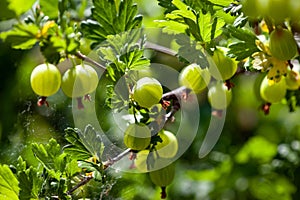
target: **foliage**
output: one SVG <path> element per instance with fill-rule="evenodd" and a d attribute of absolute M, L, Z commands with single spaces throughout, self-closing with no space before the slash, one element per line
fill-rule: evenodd
<path fill-rule="evenodd" d="M 97 119 L 105 126 L 105 130 L 98 130 L 94 125 L 84 124 L 83 130 L 73 126 L 74 122 L 70 119 L 70 100 L 59 91 L 49 97 L 39 96 L 39 107 L 34 107 L 31 103 L 36 97 L 31 90 L 29 107 L 19 113 L 14 136 L 8 136 L 1 142 L 13 152 L 14 147 L 11 143 L 15 142 L 24 147 L 22 155 L 0 165 L 0 199 L 109 199 L 113 198 L 132 199 L 151 199 L 166 198 L 166 190 L 170 199 L 292 199 L 298 196 L 300 160 L 299 127 L 297 121 L 300 98 L 300 76 L 299 41 L 300 25 L 298 15 L 280 17 L 269 10 L 274 9 L 268 0 L 264 11 L 260 4 L 261 13 L 247 16 L 247 1 L 217 0 L 158 0 L 157 5 L 164 9 L 162 15 L 153 21 L 168 38 L 161 38 L 167 47 L 151 44 L 147 34 L 147 10 L 140 1 L 126 0 L 43 0 L 37 1 L 5 0 L 0 2 L 1 9 L 0 21 L 9 28 L 1 27 L 0 38 L 6 46 L 16 52 L 24 53 L 38 51 L 35 55 L 29 54 L 31 59 L 38 55 L 41 63 L 50 63 L 62 73 L 84 61 L 95 68 L 100 78 L 96 91 L 87 86 L 91 80 L 88 74 L 79 86 L 68 86 L 70 90 L 86 86 L 91 94 L 73 97 L 78 103 L 78 109 L 72 107 L 74 114 L 86 118 L 91 117 L 83 114 L 96 101 Z M 178 71 L 192 65 L 199 66 L 200 71 L 222 66 L 225 72 L 219 71 L 222 78 L 229 69 L 228 63 L 238 63 L 238 67 L 224 80 L 214 77 L 196 88 L 195 78 L 191 78 L 192 82 L 180 88 L 176 82 L 173 88 L 161 87 L 163 93 L 150 87 L 142 90 L 139 96 L 139 81 L 144 77 L 159 77 L 152 64 L 165 59 L 172 70 Z M 180 122 L 188 113 L 181 102 L 188 102 L 188 106 L 194 106 L 194 100 L 199 104 L 193 110 L 201 109 L 201 121 L 195 122 L 198 128 L 195 140 L 182 156 L 178 150 L 165 160 L 159 155 L 158 147 L 165 142 L 158 132 L 166 130 L 182 130 Z M 129 174 L 118 170 L 125 157 L 131 171 L 136 172 L 134 161 L 139 150 L 148 153 L 145 160 L 146 171 L 157 165 L 163 160 L 168 163 L 178 160 L 175 177 L 163 167 L 152 181 L 162 188 L 161 196 L 145 174 Z M 209 137 L 203 135 L 212 119 L 225 119 L 225 108 L 234 112 L 228 112 L 220 141 L 209 155 L 199 162 L 196 146 Z M 135 148 L 123 142 L 125 129 L 133 124 L 148 126 L 151 135 L 143 145 L 137 144 L 140 138 L 133 137 Z M 284 82 L 283 95 L 274 102 L 265 98 L 259 91 L 264 76 L 268 87 Z M 275 39 L 269 47 L 271 34 L 282 29 L 289 35 L 289 41 L 282 40 L 279 49 Z M 218 107 L 211 95 L 216 83 L 225 91 L 214 100 L 222 100 L 226 91 L 230 96 Z M 171 133 L 179 141 L 179 151 L 191 133 L 190 126 L 185 125 L 185 137 Z M 26 67 L 14 60 L 20 77 L 27 76 L 34 66 Z M 14 90 L 23 96 L 28 90 L 29 84 L 27 80 L 16 85 Z M 286 10 L 298 14 L 300 5 L 287 2 Z M 26 135 L 26 131 L 43 135 L 49 141 L 37 142 L 38 134 L 35 138 Z M 288 48 L 292 43 L 294 47 L 287 59 L 280 50 Z M 217 49 L 227 49 L 221 62 L 217 63 L 220 58 Z M 293 74 L 290 88 L 286 87 L 287 74 Z M 31 128 L 30 123 L 36 119 L 38 125 Z M 52 83 L 44 77 L 42 83 L 46 85 Z M 24 100 L 16 94 L 12 99 Z M 67 122 L 64 130 L 58 125 Z M 2 136 L 2 122 L 0 122 L 0 139 Z M 155 93 L 155 102 L 150 101 Z M 128 149 L 120 151 L 126 144 Z M 260 112 L 253 111 L 260 106 Z M 119 143 L 122 148 L 115 148 Z M 111 165 L 118 165 L 115 170 Z M 125 138 L 132 134 L 126 133 Z M 277 95 L 275 90 L 271 94 Z"/>

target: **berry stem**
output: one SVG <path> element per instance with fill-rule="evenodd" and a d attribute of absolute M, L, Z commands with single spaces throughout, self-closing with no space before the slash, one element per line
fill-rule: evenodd
<path fill-rule="evenodd" d="M 43 96 L 41 97 L 40 97 L 37 103 L 38 106 L 41 106 L 45 104 L 48 108 L 49 106 L 49 105 L 46 99 L 48 97 Z"/>
<path fill-rule="evenodd" d="M 82 97 L 78 97 L 77 100 L 77 105 L 78 109 L 84 109 L 84 106 L 82 102 Z"/>
<path fill-rule="evenodd" d="M 271 103 L 267 103 L 263 104 L 261 108 L 266 116 L 267 115 L 268 115 L 270 111 Z"/>
<path fill-rule="evenodd" d="M 161 199 L 165 199 L 167 197 L 166 188 L 167 187 L 161 187 Z"/>

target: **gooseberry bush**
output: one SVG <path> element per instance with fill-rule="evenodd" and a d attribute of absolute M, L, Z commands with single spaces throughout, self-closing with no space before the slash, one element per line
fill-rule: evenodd
<path fill-rule="evenodd" d="M 55 106 L 46 99 L 62 94 L 76 103 L 72 105 L 72 111 L 83 118 L 88 117 L 81 113 L 91 111 L 91 105 L 95 105 L 96 118 L 100 121 L 105 119 L 107 112 L 118 113 L 126 123 L 122 126 L 116 122 L 113 126 L 120 126 L 122 134 L 115 137 L 110 135 L 107 131 L 98 130 L 93 124 L 80 120 L 80 126 L 65 128 L 63 144 L 52 138 L 47 144 L 32 143 L 30 147 L 38 163 L 38 166 L 29 166 L 25 158 L 20 157 L 13 165 L 0 164 L 0 199 L 98 199 L 109 198 L 109 194 L 118 180 L 112 174 L 114 167 L 134 173 L 145 173 L 151 182 L 161 189 L 160 198 L 167 198 L 167 188 L 176 176 L 176 162 L 186 149 L 183 141 L 191 139 L 188 132 L 186 137 L 176 133 L 175 123 L 185 116 L 189 109 L 199 109 L 182 106 L 185 102 L 192 107 L 194 100 L 198 101 L 204 96 L 211 109 L 212 117 L 222 119 L 230 107 L 234 97 L 235 87 L 234 78 L 246 74 L 258 74 L 259 87 L 255 88 L 258 95 L 257 106 L 266 115 L 272 112 L 272 104 L 281 104 L 288 107 L 291 112 L 296 110 L 300 103 L 299 51 L 300 19 L 300 4 L 295 1 L 269 0 L 207 0 L 203 1 L 181 0 L 157 0 L 157 4 L 164 9 L 164 17 L 154 20 L 156 28 L 161 34 L 169 37 L 164 45 L 151 43 L 148 31 L 138 6 L 133 0 L 95 0 L 91 1 L 61 0 L 29 0 L 25 2 L 18 0 L 5 0 L 0 20 L 12 20 L 13 26 L 8 30 L 0 33 L 0 38 L 13 48 L 24 51 L 38 48 L 44 59 L 42 63 L 32 67 L 30 82 L 32 90 L 38 97 L 37 107 L 50 107 Z M 177 73 L 175 82 L 168 88 L 168 77 L 173 76 L 155 65 L 152 57 L 156 52 L 176 59 L 181 68 L 167 66 Z M 117 152 L 111 145 L 120 145 Z M 266 141 L 256 140 L 262 144 Z"/>

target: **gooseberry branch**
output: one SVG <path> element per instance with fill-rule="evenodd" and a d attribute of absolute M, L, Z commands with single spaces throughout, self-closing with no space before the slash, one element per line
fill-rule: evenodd
<path fill-rule="evenodd" d="M 110 166 L 114 164 L 116 162 L 120 160 L 131 152 L 131 150 L 132 149 L 128 148 L 122 152 L 115 157 L 104 162 L 103 164 L 103 168 L 106 169 Z"/>
<path fill-rule="evenodd" d="M 94 65 L 101 69 L 106 70 L 106 67 L 104 66 L 92 59 L 83 54 L 79 51 L 77 52 L 76 52 L 75 56 L 76 54 L 76 56 L 84 61 L 85 61 Z"/>
<path fill-rule="evenodd" d="M 171 56 L 177 56 L 177 52 L 173 50 L 163 46 L 149 42 L 147 41 L 145 44 L 145 48 L 150 49 L 161 52 L 167 54 Z"/>

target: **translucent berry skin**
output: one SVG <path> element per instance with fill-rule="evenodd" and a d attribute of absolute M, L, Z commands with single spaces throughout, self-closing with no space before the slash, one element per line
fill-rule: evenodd
<path fill-rule="evenodd" d="M 145 77 L 140 79 L 139 79 L 133 89 L 133 97 L 136 102 L 142 107 L 150 109 L 148 108 L 150 108 L 155 104 L 159 103 L 160 99 L 162 98 L 163 90 L 161 85 L 159 81 L 153 78 Z"/>
<path fill-rule="evenodd" d="M 82 97 L 92 92 L 97 88 L 99 78 L 95 69 L 88 65 L 84 65 L 80 64 L 82 65 L 76 65 L 76 66 L 69 69 L 65 72 L 62 78 L 62 82 L 61 87 L 66 96 L 73 98 L 80 97 Z"/>
<path fill-rule="evenodd" d="M 230 103 L 232 98 L 232 91 L 227 88 L 222 82 L 219 82 L 209 88 L 208 95 L 208 100 L 213 109 L 221 110 L 225 109 Z"/>
<path fill-rule="evenodd" d="M 157 152 L 160 157 L 167 158 L 172 158 L 177 154 L 178 148 L 178 142 L 176 137 L 172 132 L 164 130 L 163 130 L 158 133 L 158 135 L 162 140 L 162 142 L 158 142 L 155 147 Z"/>
<path fill-rule="evenodd" d="M 271 55 L 280 60 L 289 60 L 293 58 L 296 55 L 297 51 L 297 45 L 292 33 L 289 30 L 280 28 L 276 28 L 270 35 L 270 40 L 269 44 Z"/>
<path fill-rule="evenodd" d="M 187 66 L 180 72 L 179 77 L 179 84 L 188 88 L 192 89 L 195 94 L 196 92 L 196 94 L 201 92 L 206 88 L 210 81 L 211 77 L 211 76 L 207 68 L 203 69 L 198 65 L 196 64 L 192 64 Z"/>
<path fill-rule="evenodd" d="M 59 89 L 61 85 L 61 74 L 57 67 L 54 65 L 48 63 L 44 63 L 39 65 L 34 68 L 31 74 L 30 80 L 31 86 L 33 90 L 36 94 L 40 96 L 47 97 L 52 95 L 56 93 Z"/>
<path fill-rule="evenodd" d="M 143 150 L 147 148 L 150 144 L 151 138 L 151 132 L 149 128 L 145 125 L 141 124 L 130 124 L 125 131 L 124 138 L 124 144 L 125 144 L 127 148 L 129 148 L 133 150 Z"/>
<path fill-rule="evenodd" d="M 165 187 L 171 184 L 174 178 L 175 174 L 175 165 L 173 164 L 171 164 L 167 166 L 157 170 L 149 172 L 150 178 L 152 182 L 156 185 L 161 187 Z"/>
<path fill-rule="evenodd" d="M 210 57 L 209 60 L 210 62 L 209 71 L 214 78 L 218 80 L 224 80 L 224 81 L 229 79 L 236 73 L 237 69 L 237 61 L 231 58 L 226 56 L 228 49 L 223 47 L 217 47 L 213 54 L 212 59 Z"/>
<path fill-rule="evenodd" d="M 286 86 L 286 82 L 284 78 L 284 77 L 278 82 L 269 82 L 269 80 L 266 75 L 260 86 L 260 95 L 262 99 L 269 103 L 277 103 L 281 101 L 285 96 L 287 87 Z"/>
<path fill-rule="evenodd" d="M 287 74 L 285 79 L 286 81 L 286 83 L 287 89 L 292 90 L 298 90 L 300 86 L 300 77 L 299 73 L 295 71 L 289 70 Z"/>

